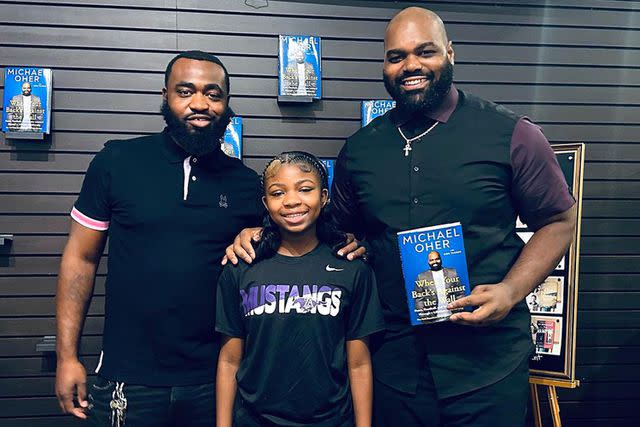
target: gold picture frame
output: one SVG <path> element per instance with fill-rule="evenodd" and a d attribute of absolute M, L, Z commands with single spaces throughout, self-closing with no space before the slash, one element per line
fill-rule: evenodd
<path fill-rule="evenodd" d="M 561 276 L 565 285 L 561 293 L 562 297 L 561 308 L 546 309 L 549 313 L 532 310 L 532 319 L 541 324 L 541 329 L 532 321 L 532 338 L 536 347 L 536 353 L 532 359 L 530 366 L 530 383 L 573 388 L 579 384 L 575 376 L 576 342 L 579 264 L 583 185 L 584 175 L 584 157 L 585 147 L 582 142 L 572 144 L 555 144 L 551 145 L 567 181 L 571 193 L 576 201 L 577 215 L 577 222 L 573 241 L 557 270 L 549 276 L 556 277 Z M 562 329 L 558 331 L 543 326 L 551 324 L 552 321 Z M 556 349 L 554 345 L 561 345 L 561 350 Z M 552 335 L 560 331 L 560 337 Z"/>

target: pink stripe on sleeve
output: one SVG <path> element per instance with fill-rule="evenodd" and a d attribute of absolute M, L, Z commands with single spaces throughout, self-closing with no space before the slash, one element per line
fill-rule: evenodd
<path fill-rule="evenodd" d="M 84 226 L 91 229 L 98 231 L 104 231 L 108 230 L 110 222 L 108 221 L 101 221 L 93 219 L 85 215 L 78 210 L 74 206 L 71 212 L 71 216 L 75 221 Z"/>

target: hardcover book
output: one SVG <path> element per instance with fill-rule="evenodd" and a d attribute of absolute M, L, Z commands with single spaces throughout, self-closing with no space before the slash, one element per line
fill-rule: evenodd
<path fill-rule="evenodd" d="M 279 35 L 279 53 L 278 57 L 279 61 L 279 95 L 290 96 L 311 97 L 315 99 L 321 99 L 321 45 L 319 37 L 306 35 Z"/>
<path fill-rule="evenodd" d="M 396 103 L 392 100 L 369 100 L 367 101 L 361 101 L 361 126 L 363 127 L 370 123 L 375 118 L 384 114 L 391 109 L 395 108 Z"/>
<path fill-rule="evenodd" d="M 52 74 L 51 69 L 30 67 L 6 67 L 5 72 L 2 130 L 4 132 L 21 132 L 50 133 L 51 100 L 52 84 Z"/>
<path fill-rule="evenodd" d="M 327 172 L 328 184 L 330 194 L 331 190 L 334 173 L 335 160 L 329 159 L 321 159 L 322 162 Z"/>
<path fill-rule="evenodd" d="M 243 124 L 242 118 L 237 116 L 232 117 L 225 131 L 222 143 L 222 149 L 224 153 L 231 157 L 235 157 L 241 160 L 242 154 L 242 146 Z"/>
<path fill-rule="evenodd" d="M 470 285 L 461 223 L 452 223 L 404 231 L 397 233 L 406 292 L 410 320 L 412 325 L 430 324 L 447 320 L 455 312 L 463 311 L 463 308 L 452 310 L 447 309 L 447 304 L 470 294 Z"/>

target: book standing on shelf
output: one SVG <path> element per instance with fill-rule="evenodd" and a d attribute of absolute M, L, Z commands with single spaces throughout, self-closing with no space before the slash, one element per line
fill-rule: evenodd
<path fill-rule="evenodd" d="M 5 72 L 5 80 L 3 106 L 2 132 L 11 133 L 33 133 L 46 134 L 50 133 L 52 78 L 51 69 L 31 67 L 6 67 Z"/>
<path fill-rule="evenodd" d="M 322 162 L 327 172 L 328 184 L 329 189 L 329 193 L 331 193 L 332 181 L 333 181 L 334 173 L 335 160 L 329 159 L 321 159 Z"/>
<path fill-rule="evenodd" d="M 363 127 L 370 123 L 374 119 L 384 114 L 388 111 L 396 107 L 396 102 L 392 100 L 368 100 L 366 101 L 361 101 L 361 126 Z"/>
<path fill-rule="evenodd" d="M 234 116 L 231 120 L 226 129 L 224 135 L 221 145 L 224 153 L 231 157 L 235 157 L 241 160 L 242 156 L 243 122 L 242 117 Z"/>
<path fill-rule="evenodd" d="M 279 92 L 279 96 L 308 97 L 315 99 L 320 99 L 322 94 L 321 87 L 321 46 L 319 37 L 307 35 L 279 35 L 279 70 L 278 74 Z"/>

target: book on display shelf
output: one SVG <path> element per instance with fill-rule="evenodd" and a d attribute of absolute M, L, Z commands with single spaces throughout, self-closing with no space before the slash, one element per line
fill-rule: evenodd
<path fill-rule="evenodd" d="M 307 99 L 320 99 L 322 95 L 321 58 L 321 41 L 319 37 L 308 35 L 279 35 L 278 74 L 279 97 L 283 97 L 294 102 L 296 98 Z"/>
<path fill-rule="evenodd" d="M 331 193 L 331 190 L 333 178 L 334 174 L 335 160 L 331 159 L 321 159 L 321 161 L 326 169 L 328 181 L 329 193 Z"/>
<path fill-rule="evenodd" d="M 242 117 L 233 116 L 225 131 L 223 139 L 221 143 L 223 152 L 229 156 L 241 159 L 242 157 L 243 122 Z"/>
<path fill-rule="evenodd" d="M 388 111 L 395 108 L 396 103 L 392 100 L 368 100 L 366 101 L 361 101 L 361 126 L 363 127 L 370 123 L 375 118 L 385 114 Z"/>
<path fill-rule="evenodd" d="M 28 67 L 6 67 L 5 71 L 2 128 L 9 138 L 21 138 L 27 135 L 35 136 L 50 133 L 52 84 L 52 70 L 48 68 Z"/>

